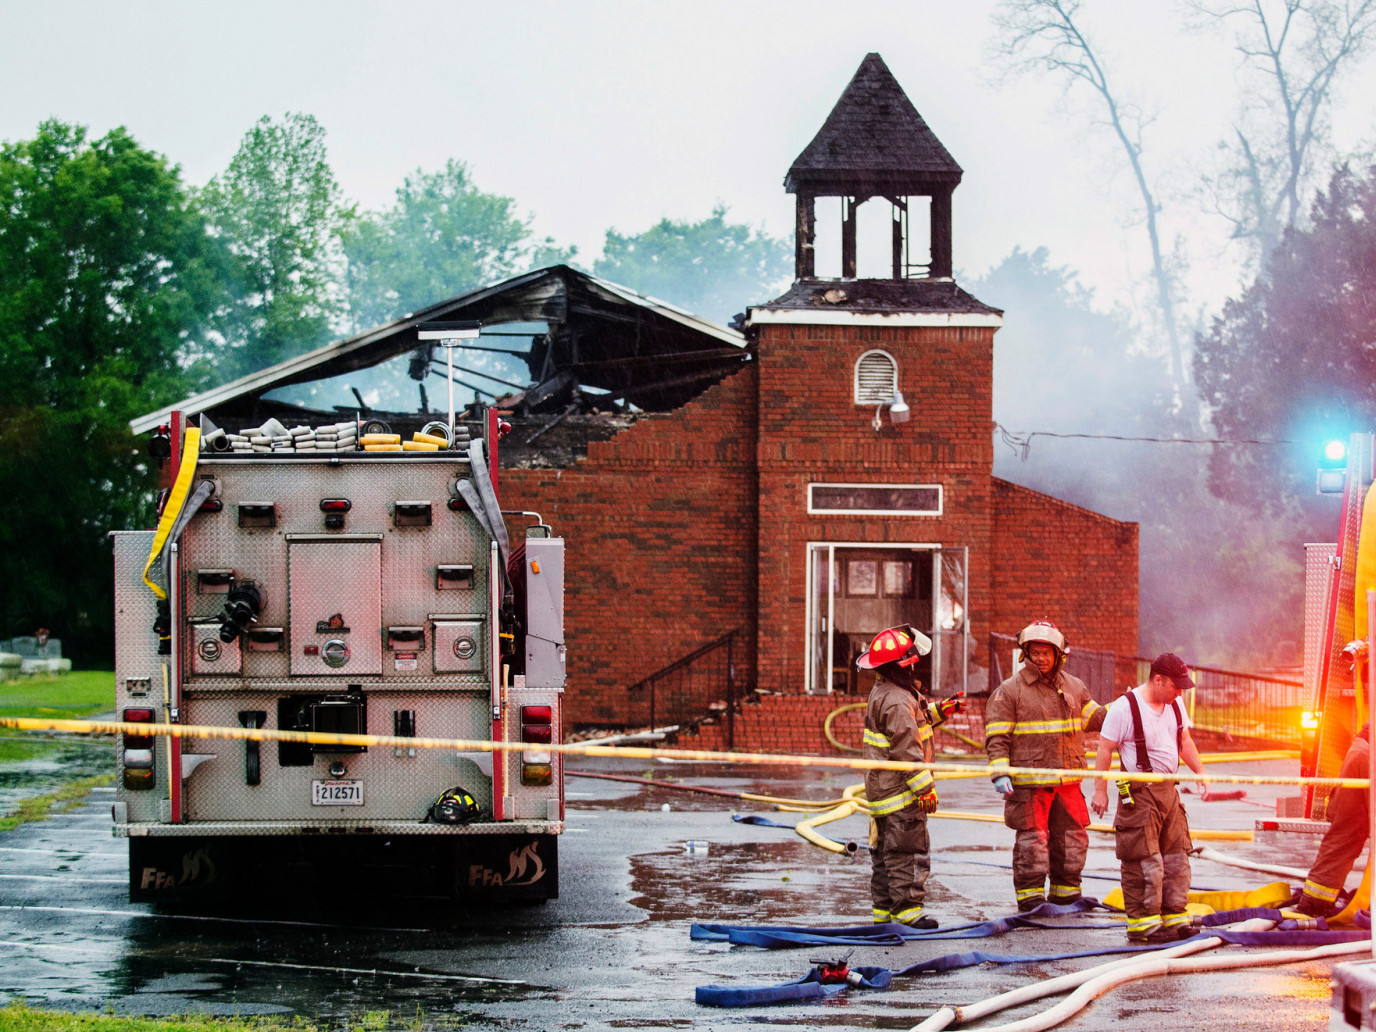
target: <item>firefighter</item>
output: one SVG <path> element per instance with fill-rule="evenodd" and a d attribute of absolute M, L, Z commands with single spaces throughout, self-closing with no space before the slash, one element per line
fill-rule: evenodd
<path fill-rule="evenodd" d="M 1367 789 L 1338 787 L 1332 794 L 1327 808 L 1330 826 L 1322 841 L 1314 863 L 1310 870 L 1296 909 L 1309 916 L 1328 917 L 1334 912 L 1337 898 L 1356 859 L 1360 854 L 1368 837 L 1369 826 L 1368 793 Z M 1344 758 L 1339 774 L 1343 778 L 1368 778 L 1370 774 L 1369 726 L 1365 723 L 1353 740 Z"/>
<path fill-rule="evenodd" d="M 1192 847 L 1186 815 L 1175 784 L 1121 781 L 1114 821 L 1116 854 L 1119 859 L 1129 942 L 1160 944 L 1192 935 L 1187 907 L 1191 874 L 1188 854 Z M 1203 775 L 1204 769 L 1189 731 L 1191 724 L 1180 703 L 1181 692 L 1195 686 L 1183 659 L 1167 652 L 1152 661 L 1148 681 L 1128 691 L 1108 708 L 1096 760 L 1096 770 L 1109 771 L 1114 748 L 1119 751 L 1122 769 L 1175 774 L 1182 759 L 1193 772 Z M 1096 780 L 1091 807 L 1100 817 L 1107 811 L 1107 781 Z"/>
<path fill-rule="evenodd" d="M 994 689 L 987 704 L 985 718 L 986 748 L 991 766 L 1055 769 L 1084 769 L 1085 763 L 1084 731 L 1097 731 L 1104 719 L 1104 708 L 1095 702 L 1083 682 L 1062 670 L 1069 650 L 1065 638 L 1054 625 L 1042 619 L 1025 627 L 1016 638 L 1025 666 Z M 1019 912 L 1030 911 L 1047 901 L 1047 882 L 1050 878 L 1050 902 L 1064 904 L 1080 899 L 1081 876 L 1087 852 L 1089 818 L 1079 778 L 1057 774 L 996 774 L 991 775 L 995 790 L 1005 799 L 1005 824 L 1016 832 L 1013 854 L 1013 880 Z"/>
<path fill-rule="evenodd" d="M 930 869 L 927 817 L 938 806 L 935 785 L 931 771 L 869 770 L 866 774 L 866 795 L 874 825 L 872 836 L 872 912 L 875 923 L 896 922 L 920 929 L 935 929 L 939 922 L 924 915 L 925 885 Z M 888 628 L 878 634 L 857 661 L 858 668 L 875 671 L 877 677 L 868 699 L 863 737 L 865 759 L 930 762 L 934 755 L 933 729 L 961 707 L 959 696 L 936 703 L 924 698 L 915 665 L 932 647 L 929 637 L 908 626 Z"/>

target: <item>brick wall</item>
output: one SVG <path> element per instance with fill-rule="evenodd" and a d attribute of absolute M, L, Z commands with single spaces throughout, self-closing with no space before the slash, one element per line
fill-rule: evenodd
<path fill-rule="evenodd" d="M 696 648 L 738 627 L 744 630 L 740 669 L 754 669 L 756 477 L 754 467 L 756 369 L 748 366 L 673 413 L 647 416 L 608 441 L 591 444 L 586 459 L 567 469 L 502 469 L 499 482 L 503 507 L 539 511 L 566 541 L 566 639 L 569 643 L 565 725 L 627 726 L 648 720 L 648 708 L 628 698 L 626 687 Z"/>
<path fill-rule="evenodd" d="M 928 545 L 954 549 L 970 546 L 970 603 L 977 640 L 983 638 L 989 606 L 989 497 L 992 462 L 992 328 L 837 326 L 762 325 L 759 329 L 760 416 L 758 458 L 761 520 L 760 553 L 759 684 L 785 693 L 805 690 L 807 655 L 806 599 L 808 542 Z M 806 494 L 808 482 L 938 484 L 944 486 L 943 515 L 938 517 L 808 516 Z M 876 407 L 853 404 L 854 364 L 866 350 L 885 349 L 897 362 L 899 387 L 911 409 L 911 421 L 895 427 L 885 415 L 880 432 L 871 428 Z"/>
<path fill-rule="evenodd" d="M 866 701 L 865 695 L 786 695 L 782 696 L 761 696 L 743 706 L 735 721 L 734 751 L 833 756 L 860 756 L 857 752 L 836 749 L 826 738 L 824 725 L 828 715 L 839 708 Z M 727 751 L 725 722 L 701 725 L 695 731 L 679 735 L 669 747 L 688 750 Z M 974 741 L 983 743 L 983 698 L 969 700 L 966 710 L 954 715 L 947 727 Z M 865 709 L 857 707 L 837 716 L 831 726 L 832 737 L 844 745 L 860 748 Z M 958 738 L 939 732 L 936 745 L 944 752 L 964 752 L 970 748 Z M 856 781 L 864 775 L 857 771 Z"/>
<path fill-rule="evenodd" d="M 1061 629 L 1072 646 L 1113 651 L 1124 657 L 1136 655 L 1138 647 L 1138 524 L 1118 521 L 998 478 L 992 478 L 995 562 L 992 577 L 994 631 L 1014 635 L 1030 621 L 1047 618 Z"/>

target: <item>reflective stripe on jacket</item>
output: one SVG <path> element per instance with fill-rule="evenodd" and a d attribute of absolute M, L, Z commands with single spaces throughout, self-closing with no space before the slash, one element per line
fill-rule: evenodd
<path fill-rule="evenodd" d="M 932 711 L 917 691 L 905 688 L 879 677 L 871 691 L 866 711 L 862 753 L 866 759 L 930 762 L 934 755 Z M 930 771 L 869 770 L 865 773 L 866 796 L 870 803 L 870 813 L 879 816 L 889 815 L 912 805 L 918 798 L 934 789 L 934 780 Z"/>
<path fill-rule="evenodd" d="M 1083 731 L 1096 731 L 1102 726 L 1106 710 L 1092 699 L 1083 681 L 1061 670 L 1050 683 L 1033 664 L 1029 663 L 993 691 L 986 707 L 985 720 L 986 746 L 991 767 L 1035 767 L 1051 769 L 1084 769 L 1086 765 Z M 1056 775 L 1024 775 L 1010 775 L 1015 786 L 1052 786 L 1081 779 Z M 992 778 L 1001 776 L 996 770 Z"/>

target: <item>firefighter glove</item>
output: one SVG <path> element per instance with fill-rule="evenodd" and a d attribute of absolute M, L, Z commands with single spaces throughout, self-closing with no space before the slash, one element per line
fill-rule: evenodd
<path fill-rule="evenodd" d="M 937 705 L 938 710 L 943 721 L 947 719 L 953 714 L 960 711 L 963 708 L 965 691 L 961 691 L 950 698 L 939 701 Z"/>
<path fill-rule="evenodd" d="M 1006 798 L 1013 794 L 1013 786 L 1010 777 L 1005 775 L 995 778 L 993 782 L 993 786 L 998 793 Z"/>
<path fill-rule="evenodd" d="M 931 790 L 918 797 L 916 803 L 917 808 L 924 814 L 930 814 L 936 811 L 938 804 L 938 797 L 935 790 Z"/>

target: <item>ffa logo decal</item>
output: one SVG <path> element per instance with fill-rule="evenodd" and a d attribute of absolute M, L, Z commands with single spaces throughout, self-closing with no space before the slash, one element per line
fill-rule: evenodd
<path fill-rule="evenodd" d="M 336 613 L 327 620 L 318 621 L 316 627 L 316 632 L 321 634 L 339 632 L 347 633 L 350 629 L 345 625 L 342 613 Z"/>

